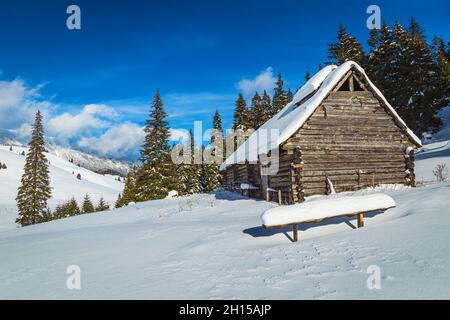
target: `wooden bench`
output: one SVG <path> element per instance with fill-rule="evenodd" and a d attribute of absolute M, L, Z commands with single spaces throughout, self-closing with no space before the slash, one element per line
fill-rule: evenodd
<path fill-rule="evenodd" d="M 289 206 L 282 206 L 274 208 L 268 211 L 276 210 L 278 212 L 270 212 L 268 218 L 273 220 L 274 217 L 278 218 L 278 215 L 282 215 L 289 220 L 289 223 L 283 224 L 273 223 L 269 225 L 264 224 L 264 220 L 262 226 L 266 229 L 273 229 L 291 226 L 293 227 L 293 241 L 298 242 L 298 224 L 320 222 L 327 219 L 342 217 L 357 217 L 357 227 L 361 229 L 364 225 L 364 213 L 382 211 L 382 212 L 395 207 L 395 201 L 388 196 L 380 194 L 376 194 L 374 195 L 351 197 L 344 197 L 339 199 L 329 200 L 323 200 L 316 202 L 310 202 L 305 205 L 300 204 Z M 347 207 L 335 208 L 334 211 L 341 211 L 335 215 L 331 213 L 333 205 L 339 205 L 339 201 L 354 201 L 355 205 L 350 206 L 356 211 L 351 212 Z M 311 213 L 316 209 L 320 212 L 321 207 L 325 203 L 329 204 L 325 212 L 317 215 Z M 379 200 L 380 207 L 378 207 L 373 203 L 369 206 L 363 204 L 366 199 L 373 202 Z M 263 221 L 265 218 L 266 212 L 263 216 Z M 350 212 L 345 212 L 345 209 L 349 210 Z M 320 218 L 311 218 L 317 216 Z M 311 210 L 311 212 L 306 211 Z"/>
<path fill-rule="evenodd" d="M 297 242 L 298 240 L 298 228 L 299 224 L 308 223 L 316 223 L 321 222 L 328 219 L 342 217 L 352 217 L 356 216 L 357 218 L 357 228 L 361 228 L 364 227 L 364 212 L 359 212 L 355 213 L 352 213 L 346 214 L 327 217 L 326 218 L 310 220 L 300 221 L 293 223 L 282 225 L 271 226 L 267 226 L 263 225 L 263 228 L 268 229 L 274 229 L 292 226 L 293 228 L 293 242 Z M 382 208 L 374 210 L 368 211 L 369 212 L 383 211 L 383 212 L 387 210 L 396 207 L 394 206 L 392 207 L 386 208 Z"/>

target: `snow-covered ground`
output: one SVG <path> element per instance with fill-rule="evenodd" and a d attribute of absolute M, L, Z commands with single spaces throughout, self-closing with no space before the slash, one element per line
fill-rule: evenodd
<path fill-rule="evenodd" d="M 0 298 L 181 298 L 185 299 L 200 298 L 248 298 L 252 299 L 275 298 L 311 298 L 324 299 L 347 298 L 367 299 L 404 298 L 450 298 L 450 185 L 437 183 L 414 189 L 383 190 L 397 201 L 397 208 L 365 219 L 365 228 L 355 229 L 356 221 L 342 218 L 329 220 L 319 224 L 307 224 L 300 227 L 300 243 L 291 243 L 285 234 L 289 229 L 267 230 L 261 229 L 261 214 L 275 204 L 243 198 L 224 192 L 213 195 L 202 195 L 148 202 L 109 212 L 75 217 L 24 228 L 0 232 Z M 67 290 L 67 268 L 72 265 L 79 266 L 81 271 L 81 290 Z M 369 290 L 366 285 L 368 268 L 374 265 L 381 269 L 381 289 Z M 380 192 L 376 190 L 361 193 Z"/>
<path fill-rule="evenodd" d="M 116 180 L 116 176 L 98 174 L 84 168 L 78 166 L 53 154 L 45 154 L 50 162 L 50 174 L 53 197 L 49 202 L 50 207 L 54 208 L 57 204 L 67 200 L 74 196 L 80 204 L 85 194 L 88 192 L 95 205 L 102 196 L 112 205 L 116 201 L 118 194 L 123 190 L 123 183 Z M 0 231 L 17 227 L 14 222 L 17 216 L 17 211 L 15 199 L 19 185 L 25 162 L 25 156 L 21 155 L 22 150 L 26 152 L 26 148 L 14 146 L 11 152 L 9 146 L 0 146 L 0 162 L 6 164 L 7 169 L 0 169 Z M 81 181 L 76 177 L 79 172 L 81 175 Z"/>

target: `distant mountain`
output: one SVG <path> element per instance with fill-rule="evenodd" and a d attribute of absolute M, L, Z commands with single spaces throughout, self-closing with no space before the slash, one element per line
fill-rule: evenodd
<path fill-rule="evenodd" d="M 100 174 L 105 174 L 118 175 L 124 177 L 128 175 L 132 168 L 132 164 L 123 161 L 107 159 L 99 157 L 83 152 L 69 148 L 52 144 L 48 146 L 48 151 L 53 154 L 61 158 L 71 162 L 76 165 L 87 169 Z"/>
<path fill-rule="evenodd" d="M 21 142 L 16 139 L 15 134 L 8 130 L 2 129 L 0 129 L 0 145 L 21 146 L 22 144 Z"/>
<path fill-rule="evenodd" d="M 61 146 L 52 142 L 47 144 L 47 148 L 49 152 L 78 166 L 100 174 L 105 174 L 118 175 L 126 178 L 132 167 L 132 164 L 124 161 L 115 160 L 98 157 L 84 152 Z M 20 141 L 13 132 L 4 129 L 0 129 L 0 145 L 9 146 L 25 146 L 25 144 Z"/>

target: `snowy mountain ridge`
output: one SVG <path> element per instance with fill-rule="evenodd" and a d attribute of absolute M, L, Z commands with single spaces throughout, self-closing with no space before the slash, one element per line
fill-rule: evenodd
<path fill-rule="evenodd" d="M 61 158 L 87 169 L 100 174 L 105 174 L 118 175 L 124 177 L 126 177 L 133 167 L 130 163 L 122 161 L 103 158 L 96 156 L 80 151 L 66 147 L 59 146 L 55 144 L 51 144 L 47 147 L 50 153 L 55 155 Z"/>
<path fill-rule="evenodd" d="M 50 142 L 46 147 L 49 153 L 71 162 L 81 167 L 100 174 L 105 174 L 118 175 L 125 178 L 132 169 L 132 164 L 128 162 L 117 160 L 103 158 L 84 152 L 67 147 L 64 147 Z M 0 146 L 9 147 L 11 146 L 16 147 L 27 147 L 11 135 L 7 135 L 2 131 L 0 134 Z"/>

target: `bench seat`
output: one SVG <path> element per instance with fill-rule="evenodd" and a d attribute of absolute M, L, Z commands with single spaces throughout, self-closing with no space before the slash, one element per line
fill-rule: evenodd
<path fill-rule="evenodd" d="M 363 216 L 365 212 L 382 211 L 395 207 L 395 202 L 390 196 L 383 194 L 372 194 L 360 196 L 342 196 L 334 198 L 321 198 L 317 200 L 311 200 L 303 203 L 286 206 L 280 206 L 267 210 L 262 216 L 263 227 L 269 229 L 278 228 L 292 225 L 294 230 L 294 241 L 298 241 L 298 224 L 312 222 L 319 222 L 329 218 L 348 216 L 357 216 L 358 220 L 358 228 L 364 227 Z"/>

